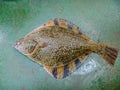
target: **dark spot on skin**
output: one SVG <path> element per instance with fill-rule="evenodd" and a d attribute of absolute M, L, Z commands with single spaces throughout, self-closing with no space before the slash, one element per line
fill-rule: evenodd
<path fill-rule="evenodd" d="M 88 52 L 86 52 L 85 55 L 88 55 Z"/>

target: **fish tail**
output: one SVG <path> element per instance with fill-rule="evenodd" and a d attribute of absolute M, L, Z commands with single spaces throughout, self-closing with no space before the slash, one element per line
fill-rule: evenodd
<path fill-rule="evenodd" d="M 104 59 L 105 59 L 105 60 L 109 65 L 114 66 L 116 59 L 118 55 L 118 50 L 119 52 L 118 48 L 111 46 L 103 44 L 100 43 L 99 46 L 99 48 L 102 48 L 98 50 L 101 50 L 97 52 L 99 53 L 98 54 Z"/>

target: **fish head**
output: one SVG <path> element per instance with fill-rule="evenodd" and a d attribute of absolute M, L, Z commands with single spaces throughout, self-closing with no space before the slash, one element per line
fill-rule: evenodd
<path fill-rule="evenodd" d="M 26 39 L 22 38 L 18 40 L 17 40 L 15 44 L 14 45 L 15 48 L 20 52 L 26 55 L 27 54 L 31 54 L 34 50 L 37 44 L 37 42 L 36 41 L 31 39 Z"/>

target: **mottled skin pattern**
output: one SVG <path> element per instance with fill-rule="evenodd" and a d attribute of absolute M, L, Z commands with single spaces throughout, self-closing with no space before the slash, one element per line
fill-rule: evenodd
<path fill-rule="evenodd" d="M 54 77 L 58 79 L 61 79 L 66 77 L 79 68 L 87 55 L 91 54 L 93 52 L 99 54 L 108 64 L 113 66 L 116 60 L 118 53 L 118 49 L 114 47 L 101 43 L 97 43 L 93 41 L 83 33 L 81 31 L 78 26 L 64 19 L 59 18 L 55 18 L 57 19 L 51 20 L 45 24 L 44 25 L 44 26 L 39 27 L 28 34 L 23 38 L 18 40 L 15 44 L 15 48 L 23 54 L 27 56 L 33 60 L 34 61 L 42 65 L 47 72 Z"/>
<path fill-rule="evenodd" d="M 84 54 L 89 51 L 92 51 L 93 47 L 94 48 L 96 47 L 90 42 L 87 41 L 78 34 L 75 34 L 73 31 L 56 26 L 52 26 L 50 27 L 45 27 L 38 31 L 30 33 L 30 34 L 25 37 L 25 40 L 29 39 L 37 42 L 38 43 L 35 48 L 37 49 L 32 52 L 33 53 L 28 53 L 28 57 L 39 63 L 43 65 L 52 66 L 60 66 L 66 64 L 72 60 Z"/>

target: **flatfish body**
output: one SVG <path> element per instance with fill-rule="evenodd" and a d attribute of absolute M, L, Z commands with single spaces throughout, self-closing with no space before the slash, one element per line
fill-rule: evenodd
<path fill-rule="evenodd" d="M 23 54 L 29 57 L 29 58 L 43 66 L 45 70 L 51 74 L 53 76 L 58 79 L 61 79 L 66 77 L 72 73 L 74 71 L 79 68 L 86 56 L 93 52 L 99 54 L 108 64 L 113 65 L 114 65 L 118 53 L 118 49 L 108 45 L 101 43 L 97 43 L 93 41 L 86 35 L 82 33 L 78 26 L 64 19 L 55 19 L 50 21 L 43 26 L 39 27 L 28 34 L 23 38 L 18 40 L 15 45 L 15 48 Z"/>

